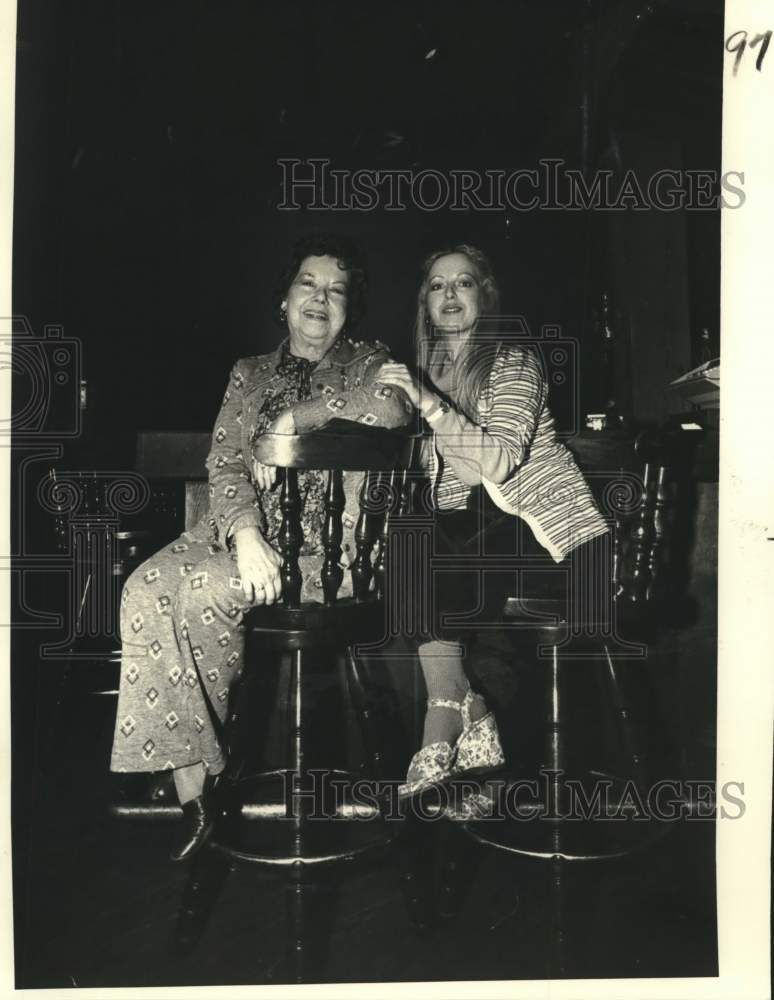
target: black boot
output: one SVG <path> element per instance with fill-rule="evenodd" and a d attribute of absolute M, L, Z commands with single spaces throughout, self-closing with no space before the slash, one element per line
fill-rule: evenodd
<path fill-rule="evenodd" d="M 172 861 L 179 862 L 186 861 L 196 854 L 207 842 L 213 833 L 217 816 L 217 807 L 214 789 L 217 779 L 206 775 L 203 791 L 201 795 L 182 805 L 183 812 L 184 832 L 181 846 L 171 852 L 170 857 Z"/>

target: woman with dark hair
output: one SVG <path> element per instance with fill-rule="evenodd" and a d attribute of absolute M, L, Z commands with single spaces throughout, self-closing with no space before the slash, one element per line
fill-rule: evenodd
<path fill-rule="evenodd" d="M 426 458 L 435 515 L 434 554 L 464 554 L 474 559 L 486 554 L 514 552 L 518 523 L 527 523 L 518 554 L 548 553 L 556 564 L 567 565 L 599 544 L 608 529 L 569 451 L 557 439 L 547 403 L 547 384 L 538 356 L 520 341 L 484 331 L 486 317 L 496 321 L 499 304 L 498 288 L 489 261 L 479 249 L 463 244 L 436 252 L 426 260 L 418 297 L 416 332 L 418 378 L 404 365 L 389 361 L 382 366 L 380 380 L 402 390 L 421 413 L 433 436 Z M 500 611 L 512 574 L 485 572 L 483 601 L 479 591 L 479 570 L 436 574 L 433 630 L 417 648 L 429 696 L 422 747 L 414 756 L 399 794 L 407 797 L 462 773 L 495 768 L 504 762 L 496 722 L 481 696 L 473 694 L 466 673 L 461 639 L 472 633 L 443 621 L 452 613 L 469 616 L 480 605 L 478 617 L 488 624 Z"/>
<path fill-rule="evenodd" d="M 122 669 L 111 768 L 119 773 L 171 769 L 186 823 L 183 841 L 172 860 L 187 859 L 205 844 L 215 824 L 210 786 L 226 764 L 220 733 L 225 720 L 230 690 L 243 670 L 243 616 L 252 607 L 281 599 L 280 556 L 275 546 L 281 520 L 274 470 L 252 460 L 252 445 L 263 433 L 300 433 L 321 427 L 334 417 L 392 428 L 407 423 L 413 410 L 404 393 L 379 382 L 378 369 L 390 356 L 381 344 L 354 343 L 346 334 L 363 312 L 367 282 L 364 264 L 356 249 L 340 237 L 320 236 L 297 243 L 278 295 L 278 316 L 288 335 L 270 354 L 244 358 L 235 363 L 215 425 L 207 466 L 209 477 L 209 512 L 196 526 L 146 561 L 128 578 L 121 600 Z M 304 500 L 304 541 L 299 560 L 303 577 L 302 600 L 320 602 L 324 484 L 322 472 L 300 472 L 299 489 Z M 357 511 L 358 476 L 345 477 L 344 553 L 356 551 L 351 537 Z"/>

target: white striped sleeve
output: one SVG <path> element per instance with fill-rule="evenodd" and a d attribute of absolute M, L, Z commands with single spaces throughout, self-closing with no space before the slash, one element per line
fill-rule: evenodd
<path fill-rule="evenodd" d="M 492 404 L 485 430 L 453 408 L 433 421 L 438 450 L 463 482 L 472 486 L 485 478 L 494 483 L 504 483 L 526 459 L 537 427 L 538 420 L 546 399 L 547 389 L 539 363 L 532 353 L 517 347 L 508 347 L 496 358 L 491 377 Z"/>

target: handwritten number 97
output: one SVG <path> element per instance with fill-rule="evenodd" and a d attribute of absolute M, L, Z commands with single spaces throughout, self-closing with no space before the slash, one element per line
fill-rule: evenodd
<path fill-rule="evenodd" d="M 744 31 L 738 31 L 729 36 L 725 44 L 726 51 L 735 53 L 733 68 L 733 75 L 736 75 L 746 47 L 753 49 L 760 45 L 755 65 L 757 71 L 761 71 L 763 61 L 769 46 L 772 36 L 772 30 L 767 31 L 756 35 L 748 41 L 748 33 Z"/>

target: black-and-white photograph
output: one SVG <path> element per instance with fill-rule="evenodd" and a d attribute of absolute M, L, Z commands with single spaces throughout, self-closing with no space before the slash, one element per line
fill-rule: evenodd
<path fill-rule="evenodd" d="M 718 543 L 721 340 L 721 225 L 749 200 L 745 164 L 721 161 L 724 88 L 730 79 L 765 80 L 774 23 L 726 24 L 721 0 L 422 0 L 412 3 L 210 0 L 17 0 L 12 315 L 3 321 L 3 370 L 12 385 L 10 561 L 13 926 L 16 989 L 468 982 L 471 997 L 489 981 L 716 979 L 720 972 L 716 867 L 718 826 L 743 821 L 748 805 L 744 774 L 718 777 Z"/>

